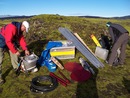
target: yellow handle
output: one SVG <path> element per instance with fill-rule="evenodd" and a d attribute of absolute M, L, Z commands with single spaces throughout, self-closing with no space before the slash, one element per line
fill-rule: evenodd
<path fill-rule="evenodd" d="M 101 46 L 99 42 L 96 37 L 92 34 L 91 37 L 97 46 L 101 47 Z"/>

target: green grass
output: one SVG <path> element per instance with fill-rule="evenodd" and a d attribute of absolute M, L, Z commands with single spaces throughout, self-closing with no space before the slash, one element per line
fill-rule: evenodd
<path fill-rule="evenodd" d="M 6 81 L 1 87 L 0 85 L 0 98 L 53 98 L 105 98 L 129 98 L 130 96 L 130 48 L 130 44 L 127 45 L 126 54 L 126 60 L 125 64 L 123 68 L 112 68 L 106 64 L 102 59 L 101 61 L 105 64 L 104 68 L 102 68 L 96 69 L 91 63 L 90 65 L 95 70 L 96 74 L 92 76 L 89 80 L 82 83 L 79 83 L 71 80 L 70 74 L 71 73 L 66 70 L 61 71 L 64 73 L 66 77 L 70 79 L 71 83 L 66 87 L 65 87 L 60 84 L 58 86 L 55 90 L 47 93 L 39 94 L 34 93 L 30 92 L 30 81 L 35 77 L 41 75 L 49 75 L 49 73 L 48 69 L 44 66 L 40 67 L 38 72 L 36 73 L 31 73 L 27 76 L 23 73 L 22 73 L 17 77 L 15 77 L 15 73 L 13 71 L 11 64 L 9 55 L 5 51 L 5 55 L 3 65 L 3 75 Z M 40 15 L 27 19 L 30 23 L 31 24 L 29 33 L 26 36 L 27 42 L 29 46 L 31 52 L 33 52 L 37 55 L 40 56 L 41 52 L 45 49 L 47 43 L 51 40 L 65 40 L 65 38 L 59 33 L 58 28 L 61 27 L 65 27 L 69 29 L 73 32 L 77 32 L 80 36 L 93 52 L 94 52 L 96 46 L 92 40 L 91 41 L 90 35 L 93 33 L 98 39 L 103 32 L 103 29 L 107 31 L 106 25 L 105 27 L 106 22 L 110 21 L 112 22 L 119 23 L 122 25 L 130 32 L 130 20 L 126 20 L 104 19 L 83 18 L 73 17 L 69 17 L 54 15 Z M 81 56 L 87 60 L 78 50 L 76 50 L 76 54 L 74 59 L 66 60 L 61 60 L 61 61 L 63 65 L 68 62 L 79 62 L 77 57 Z M 14 20 L 2 20 L 4 21 L 0 21 L 0 26 L 2 26 Z M 57 75 L 61 77 L 58 73 L 59 68 L 58 68 L 55 73 Z M 17 19 L 17 21 L 21 21 L 24 19 Z"/>

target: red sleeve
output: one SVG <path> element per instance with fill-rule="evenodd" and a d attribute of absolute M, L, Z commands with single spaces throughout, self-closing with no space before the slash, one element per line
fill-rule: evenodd
<path fill-rule="evenodd" d="M 20 46 L 21 46 L 23 50 L 27 50 L 27 44 L 26 43 L 23 35 L 21 35 L 21 37 L 19 39 Z"/>
<path fill-rule="evenodd" d="M 14 53 L 18 52 L 17 51 L 17 50 L 12 42 L 13 38 L 17 31 L 16 32 L 16 27 L 10 24 L 8 26 L 7 24 L 5 31 L 5 36 L 4 34 L 5 38 L 6 44 L 11 52 Z"/>

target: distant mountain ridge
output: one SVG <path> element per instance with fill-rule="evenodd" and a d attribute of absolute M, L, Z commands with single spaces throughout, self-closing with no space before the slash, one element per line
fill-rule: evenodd
<path fill-rule="evenodd" d="M 130 15 L 126 15 L 128 16 L 115 17 L 108 17 L 94 16 L 78 16 L 78 17 L 91 18 L 98 18 L 109 19 L 113 18 L 114 19 L 130 19 Z M 9 19 L 22 18 L 29 18 L 35 16 L 35 15 L 30 16 L 26 16 L 22 15 L 24 16 L 11 15 L 0 15 L 0 19 Z"/>
<path fill-rule="evenodd" d="M 106 17 L 94 16 L 79 16 L 79 17 L 92 18 L 100 18 L 109 19 L 113 18 L 114 19 L 130 19 L 130 15 L 126 15 L 128 16 L 115 17 Z"/>
<path fill-rule="evenodd" d="M 113 18 L 117 19 L 130 19 L 130 15 L 126 15 L 128 16 L 116 17 Z"/>
<path fill-rule="evenodd" d="M 19 16 L 15 15 L 17 16 L 13 15 L 0 15 L 0 19 L 9 19 L 22 18 L 29 18 L 34 16 L 23 16 L 25 15 L 21 16 Z"/>

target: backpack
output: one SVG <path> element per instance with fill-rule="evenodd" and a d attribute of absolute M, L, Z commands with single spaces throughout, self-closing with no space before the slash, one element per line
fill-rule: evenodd
<path fill-rule="evenodd" d="M 4 48 L 6 45 L 5 39 L 0 33 L 0 48 Z"/>
<path fill-rule="evenodd" d="M 101 34 L 101 38 L 99 38 L 99 43 L 101 44 L 102 48 L 109 50 L 111 50 L 111 45 L 112 47 L 111 41 L 108 37 L 108 36 Z"/>

